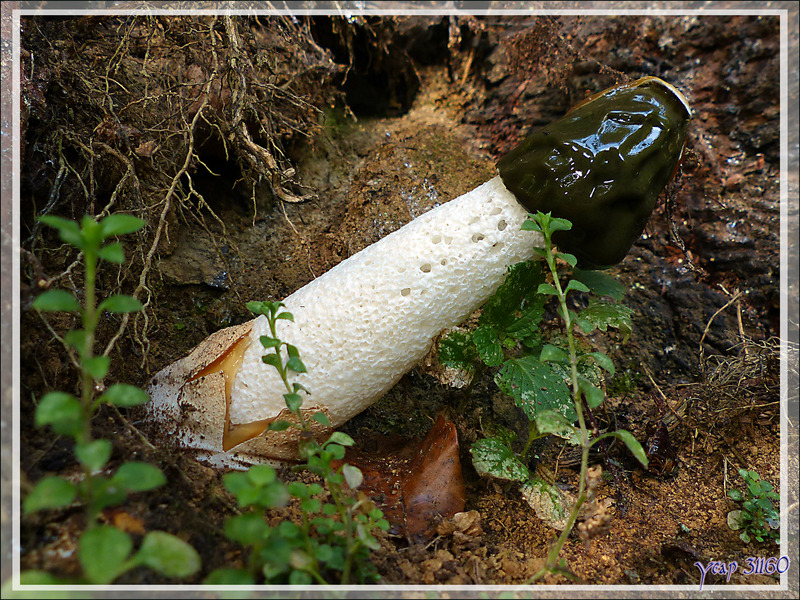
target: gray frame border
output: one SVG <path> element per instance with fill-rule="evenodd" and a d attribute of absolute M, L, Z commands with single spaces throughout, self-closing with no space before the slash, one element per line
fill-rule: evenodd
<path fill-rule="evenodd" d="M 0 542 L 2 582 L 18 578 L 19 568 L 19 415 L 19 327 L 19 177 L 19 16 L 36 13 L 62 14 L 209 13 L 251 14 L 258 12 L 277 14 L 341 15 L 360 14 L 380 15 L 399 14 L 647 14 L 684 15 L 688 13 L 725 15 L 778 14 L 781 21 L 781 168 L 781 403 L 781 512 L 782 516 L 781 555 L 798 556 L 798 293 L 798 97 L 798 6 L 794 1 L 746 2 L 719 1 L 699 2 L 375 2 L 105 2 L 7 2 L 2 4 L 2 98 L 1 203 L 2 283 L 2 347 L 0 351 L 2 407 L 0 459 L 2 466 L 2 538 Z M 721 593 L 728 597 L 794 597 L 798 590 L 798 565 L 795 559 L 778 586 L 705 586 L 700 594 L 695 586 L 325 586 L 243 586 L 235 590 L 252 592 L 250 597 L 427 597 L 431 595 L 450 595 L 458 597 L 565 597 L 705 597 Z M 70 597 L 175 598 L 219 597 L 230 589 L 219 586 L 58 586 Z M 23 589 L 30 592 L 56 590 L 51 586 L 27 586 Z"/>

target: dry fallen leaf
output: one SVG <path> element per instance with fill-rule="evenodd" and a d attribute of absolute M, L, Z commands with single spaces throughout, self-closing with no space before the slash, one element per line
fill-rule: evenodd
<path fill-rule="evenodd" d="M 423 542 L 436 535 L 436 527 L 441 521 L 452 517 L 463 510 L 465 503 L 465 492 L 459 457 L 459 449 L 456 429 L 453 422 L 440 415 L 434 426 L 424 440 L 400 445 L 396 443 L 382 443 L 383 452 L 369 453 L 349 450 L 345 461 L 361 469 L 364 479 L 361 490 L 370 495 L 383 512 L 391 527 L 390 532 L 405 536 L 410 542 Z"/>

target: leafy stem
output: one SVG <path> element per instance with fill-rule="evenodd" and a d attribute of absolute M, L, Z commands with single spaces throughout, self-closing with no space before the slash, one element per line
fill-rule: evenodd
<path fill-rule="evenodd" d="M 572 397 L 578 422 L 578 430 L 581 449 L 581 462 L 578 495 L 570 513 L 565 526 L 554 545 L 549 549 L 544 569 L 552 572 L 558 565 L 558 557 L 577 519 L 581 509 L 587 498 L 586 489 L 587 474 L 590 443 L 588 430 L 585 423 L 578 371 L 578 360 L 571 316 L 567 304 L 567 293 L 561 285 L 557 267 L 556 254 L 553 250 L 552 233 L 557 230 L 568 230 L 572 225 L 561 219 L 552 219 L 549 214 L 538 213 L 536 219 L 544 238 L 544 257 L 550 271 L 556 296 L 558 300 L 560 313 L 564 323 L 567 338 L 572 389 Z M 574 264 L 567 255 L 565 259 Z"/>
<path fill-rule="evenodd" d="M 200 569 L 200 558 L 191 546 L 169 534 L 156 531 L 146 534 L 138 551 L 133 552 L 133 543 L 128 534 L 112 526 L 99 524 L 99 514 L 107 507 L 122 503 L 129 492 L 143 492 L 163 485 L 167 480 L 158 468 L 147 463 L 125 462 L 110 477 L 101 473 L 107 470 L 113 447 L 109 440 L 93 439 L 91 426 L 92 418 L 100 405 L 107 402 L 119 407 L 132 407 L 149 401 L 148 394 L 135 386 L 118 383 L 105 388 L 103 382 L 109 372 L 110 358 L 94 353 L 99 317 L 104 312 L 123 314 L 142 310 L 142 304 L 134 297 L 118 294 L 109 296 L 98 304 L 96 289 L 97 270 L 100 260 L 121 264 L 125 261 L 122 244 L 107 239 L 137 231 L 145 225 L 145 221 L 129 215 L 110 215 L 99 221 L 85 215 L 80 223 L 51 215 L 40 217 L 41 222 L 57 230 L 61 240 L 77 248 L 82 253 L 84 270 L 83 306 L 72 291 L 52 289 L 39 295 L 32 305 L 40 312 L 66 312 L 80 315 L 82 328 L 67 332 L 63 338 L 72 353 L 77 354 L 80 371 L 80 398 L 61 391 L 50 391 L 40 399 L 35 414 L 36 426 L 50 426 L 58 434 L 71 437 L 74 442 L 74 452 L 83 472 L 82 480 L 78 484 L 56 476 L 43 478 L 25 498 L 24 509 L 26 514 L 41 510 L 63 508 L 79 498 L 84 504 L 86 530 L 81 534 L 78 544 L 78 556 L 85 582 L 105 585 L 132 568 L 144 565 L 169 576 L 186 576 Z"/>
<path fill-rule="evenodd" d="M 206 583 L 221 584 L 254 583 L 262 575 L 267 582 L 286 582 L 293 584 L 328 583 L 329 572 L 338 572 L 339 583 L 345 584 L 356 578 L 360 582 L 377 579 L 374 568 L 367 560 L 367 551 L 379 547 L 372 531 L 376 528 L 386 531 L 389 525 L 377 508 L 365 515 L 363 505 L 346 493 L 345 484 L 352 489 L 358 488 L 363 478 L 358 468 L 345 464 L 334 466 L 344 459 L 346 447 L 355 444 L 351 437 L 335 430 L 322 444 L 317 440 L 311 426 L 313 420 L 327 428 L 331 425 L 325 413 L 319 412 L 308 417 L 302 412 L 303 394 L 311 393 L 302 384 L 290 381 L 290 373 L 306 373 L 306 368 L 296 347 L 279 339 L 278 320 L 295 321 L 282 302 L 248 302 L 249 310 L 266 318 L 270 333 L 259 338 L 266 352 L 261 358 L 264 363 L 275 368 L 284 384 L 286 405 L 297 422 L 277 421 L 270 424 L 270 430 L 279 431 L 292 427 L 300 430 L 298 449 L 306 463 L 296 468 L 307 469 L 322 479 L 328 490 L 328 498 L 324 503 L 317 497 L 324 489 L 321 484 L 295 481 L 287 485 L 278 479 L 275 470 L 265 465 L 252 466 L 247 472 L 231 473 L 224 476 L 225 485 L 243 507 L 253 506 L 250 512 L 226 520 L 226 533 L 229 538 L 251 547 L 247 570 L 217 570 L 206 579 Z M 299 524 L 285 521 L 275 528 L 265 522 L 265 509 L 287 505 L 290 495 L 299 501 L 301 516 Z"/>

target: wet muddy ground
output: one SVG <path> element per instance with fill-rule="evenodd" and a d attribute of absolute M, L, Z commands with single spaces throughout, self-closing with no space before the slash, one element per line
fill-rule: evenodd
<path fill-rule="evenodd" d="M 30 304 L 42 279 L 59 286 L 80 285 L 74 257 L 33 219 L 44 212 L 72 218 L 110 204 L 144 217 L 149 225 L 138 239 L 125 242 L 131 262 L 100 277 L 102 291 L 121 290 L 147 300 L 146 317 L 133 318 L 111 351 L 113 379 L 143 386 L 155 372 L 183 356 L 215 330 L 250 319 L 244 303 L 256 299 L 281 299 L 354 253 L 429 210 L 494 176 L 494 161 L 534 128 L 557 118 L 586 94 L 644 75 L 662 76 L 684 92 L 695 110 L 682 169 L 625 261 L 610 271 L 628 288 L 623 302 L 634 310 L 632 335 L 626 343 L 612 333 L 591 339 L 613 359 L 618 373 L 606 383 L 607 400 L 597 418 L 604 425 L 628 429 L 645 445 L 663 424 L 673 449 L 669 465 L 645 471 L 620 447 L 610 451 L 618 477 L 601 488 L 614 516 L 609 533 L 585 545 L 574 535 L 561 553 L 577 580 L 587 584 L 698 585 L 701 575 L 694 563 L 777 555 L 777 545 L 744 543 L 726 524 L 738 467 L 754 470 L 776 486 L 780 483 L 779 335 L 780 331 L 779 24 L 777 16 L 475 17 L 315 18 L 292 25 L 269 18 L 212 24 L 203 18 L 26 20 L 22 35 L 24 104 L 21 448 L 23 491 L 46 474 L 70 475 L 78 469 L 67 441 L 33 425 L 34 401 L 49 389 L 74 389 L 77 372 Z M 441 411 L 456 423 L 466 494 L 465 511 L 477 511 L 477 525 L 463 533 L 446 528 L 423 544 L 412 544 L 401 535 L 386 535 L 372 558 L 385 584 L 497 585 L 524 584 L 540 567 L 558 532 L 539 520 L 516 486 L 480 478 L 472 467 L 469 444 L 482 436 L 481 422 L 496 421 L 513 427 L 519 415 L 485 372 L 468 398 L 437 379 L 435 365 L 425 364 L 410 372 L 380 401 L 343 427 L 359 444 L 370 448 L 378 434 L 422 438 Z M 139 413 L 101 409 L 94 423 L 95 435 L 114 440 L 113 461 L 148 460 L 160 465 L 170 481 L 163 489 L 134 496 L 115 512 L 134 534 L 162 528 L 190 542 L 203 558 L 203 571 L 191 584 L 220 566 L 240 566 L 245 557 L 223 534 L 223 522 L 234 510 L 219 473 L 173 447 L 150 447 Z M 73 509 L 27 517 L 22 522 L 22 566 L 68 576 L 76 574 L 75 545 L 83 513 Z M 173 93 L 208 99 L 213 115 L 187 140 L 191 105 L 178 120 L 154 100 L 168 132 L 140 109 L 141 99 L 167 89 L 145 88 L 137 70 L 146 60 L 158 74 L 174 69 Z M 129 95 L 115 98 L 120 124 L 104 132 L 94 98 L 86 107 L 65 91 L 65 78 L 78 82 L 116 48 L 122 49 L 113 78 Z M 229 67 L 235 38 L 242 56 L 271 74 L 252 83 L 282 89 L 269 102 L 238 97 Z M 553 440 L 541 444 L 537 467 L 565 491 L 575 491 L 578 467 L 565 446 Z M 234 118 L 240 106 L 256 139 L 279 159 L 275 172 L 253 160 Z M 739 574 L 730 584 L 778 584 L 777 576 Z M 121 583 L 161 583 L 150 571 L 134 570 Z M 100 342 L 107 345 L 121 323 L 101 323 Z M 47 320 L 56 333 L 71 327 L 70 320 L 50 315 Z M 201 40 L 180 53 L 167 51 L 193 34 Z M 197 148 L 190 170 L 180 171 L 189 142 Z M 165 197 L 172 180 L 179 190 L 167 211 Z M 544 584 L 571 584 L 564 576 L 548 576 Z M 291 506 L 272 518 L 299 518 Z M 708 575 L 704 584 L 724 583 L 724 577 Z M 65 61 L 86 60 L 86 71 Z M 294 54 L 279 49 L 295 43 Z"/>

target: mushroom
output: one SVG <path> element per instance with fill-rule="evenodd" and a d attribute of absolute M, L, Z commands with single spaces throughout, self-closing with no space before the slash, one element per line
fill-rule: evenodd
<path fill-rule="evenodd" d="M 532 258 L 541 234 L 520 229 L 529 212 L 546 211 L 573 221 L 573 230 L 556 240 L 562 250 L 575 254 L 583 267 L 606 267 L 621 261 L 642 231 L 658 197 L 680 160 L 691 111 L 680 91 L 657 78 L 648 77 L 593 95 L 555 122 L 535 132 L 498 162 L 499 175 L 469 192 L 434 209 L 354 255 L 287 297 L 283 302 L 295 321 L 281 320 L 278 337 L 300 349 L 307 371 L 289 376 L 310 391 L 301 410 L 310 413 L 325 412 L 331 427 L 309 420 L 321 436 L 372 405 L 427 354 L 434 338 L 443 330 L 457 325 L 486 301 L 503 282 L 509 265 Z M 265 316 L 214 333 L 186 356 L 154 375 L 149 387 L 148 418 L 159 425 L 159 430 L 214 466 L 242 467 L 254 463 L 297 459 L 297 429 L 268 430 L 271 421 L 294 419 L 283 398 L 285 387 L 275 370 L 263 364 L 260 336 L 270 334 Z"/>

